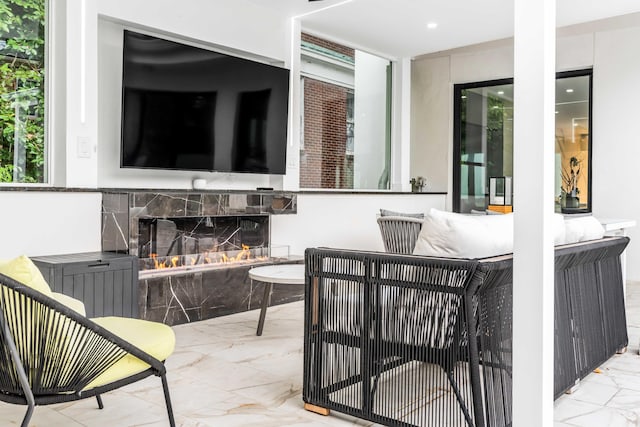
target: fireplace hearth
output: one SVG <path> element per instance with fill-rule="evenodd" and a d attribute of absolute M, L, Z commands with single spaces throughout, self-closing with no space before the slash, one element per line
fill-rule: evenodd
<path fill-rule="evenodd" d="M 136 255 L 139 261 L 139 312 L 142 319 L 158 321 L 171 325 L 199 320 L 259 308 L 262 297 L 262 284 L 252 283 L 248 278 L 248 270 L 255 266 L 279 263 L 303 262 L 301 257 L 292 258 L 280 247 L 275 250 L 271 244 L 270 215 L 296 214 L 296 194 L 280 192 L 143 192 L 103 192 L 103 219 L 102 242 L 103 250 Z M 282 289 L 274 289 L 272 305 L 303 299 L 304 294 L 302 287 L 287 287 Z"/>
<path fill-rule="evenodd" d="M 280 259 L 274 258 L 266 262 L 247 264 L 241 264 L 225 267 L 215 267 L 204 269 L 180 269 L 169 274 L 164 271 L 149 271 L 150 274 L 141 275 L 139 281 L 139 300 L 146 303 L 140 306 L 140 315 L 142 319 L 158 321 L 171 325 L 186 323 L 260 308 L 265 284 L 251 281 L 248 277 L 249 269 L 256 266 L 284 262 L 288 263 L 295 262 L 302 263 L 303 259 Z M 274 287 L 271 299 L 272 305 L 298 301 L 304 298 L 304 286 Z"/>

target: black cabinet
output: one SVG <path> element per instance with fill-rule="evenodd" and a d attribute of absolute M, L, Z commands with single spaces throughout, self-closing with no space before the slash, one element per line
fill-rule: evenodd
<path fill-rule="evenodd" d="M 31 258 L 38 267 L 54 292 L 59 292 L 83 301 L 88 317 L 115 316 L 138 318 L 138 257 L 130 255 L 105 252 L 68 254 L 36 257 Z"/>

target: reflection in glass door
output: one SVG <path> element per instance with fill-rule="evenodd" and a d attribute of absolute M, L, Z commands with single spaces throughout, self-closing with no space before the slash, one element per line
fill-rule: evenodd
<path fill-rule="evenodd" d="M 555 170 L 555 184 L 556 210 L 565 213 L 591 212 L 591 199 L 590 195 L 591 183 L 590 131 L 591 101 L 591 74 L 590 69 L 585 75 L 584 71 L 559 74 L 556 84 L 556 116 L 555 153 L 556 157 Z"/>
<path fill-rule="evenodd" d="M 461 85 L 456 85 L 454 89 L 456 100 L 454 104 L 456 121 L 454 128 L 454 194 L 453 205 L 454 211 L 467 213 L 476 210 L 484 210 L 488 207 L 489 177 L 513 176 L 513 88 L 512 79 Z"/>

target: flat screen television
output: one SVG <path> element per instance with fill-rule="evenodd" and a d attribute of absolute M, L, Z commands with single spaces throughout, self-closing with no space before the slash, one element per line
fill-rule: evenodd
<path fill-rule="evenodd" d="M 123 66 L 121 140 L 121 167 L 275 174 L 285 174 L 288 120 L 289 70 L 279 67 L 155 37 L 125 30 L 123 44 Z"/>

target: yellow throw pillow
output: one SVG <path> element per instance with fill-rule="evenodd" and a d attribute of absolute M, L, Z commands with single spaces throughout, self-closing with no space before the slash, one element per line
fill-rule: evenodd
<path fill-rule="evenodd" d="M 5 275 L 50 297 L 52 293 L 51 289 L 38 268 L 27 256 L 22 255 L 12 260 L 6 261 L 0 261 L 0 273 Z"/>

